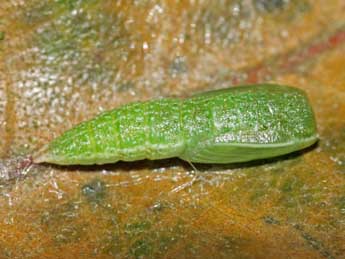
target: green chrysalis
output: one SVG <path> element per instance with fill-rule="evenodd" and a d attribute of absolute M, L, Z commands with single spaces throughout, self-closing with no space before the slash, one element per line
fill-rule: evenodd
<path fill-rule="evenodd" d="M 35 163 L 45 162 L 64 165 L 79 164 L 97 164 L 114 163 L 120 160 L 127 161 L 146 159 L 161 159 L 173 157 L 177 157 L 189 162 L 204 163 L 226 163 L 241 162 L 278 156 L 308 147 L 317 141 L 316 123 L 312 109 L 304 92 L 298 88 L 268 84 L 234 87 L 199 94 L 183 100 L 170 98 L 141 102 L 131 103 L 103 113 L 93 119 L 82 123 L 67 131 L 44 147 L 32 157 Z"/>

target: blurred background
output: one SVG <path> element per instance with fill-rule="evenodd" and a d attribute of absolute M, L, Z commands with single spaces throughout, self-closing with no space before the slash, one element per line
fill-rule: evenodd
<path fill-rule="evenodd" d="M 345 258 L 345 2 L 341 0 L 223 0 L 217 1 L 195 0 L 177 1 L 72 0 L 2 0 L 0 7 L 0 258 L 266 258 Z M 177 159 L 146 161 L 87 167 L 59 167 L 51 165 L 31 165 L 27 158 L 44 144 L 74 125 L 101 112 L 129 102 L 162 97 L 187 97 L 197 92 L 228 87 L 233 85 L 270 82 L 296 86 L 306 91 L 315 110 L 320 140 L 318 144 L 307 150 L 277 159 L 237 165 L 196 165 L 205 179 L 185 188 L 180 188 L 194 178 L 193 169 L 186 163 Z"/>

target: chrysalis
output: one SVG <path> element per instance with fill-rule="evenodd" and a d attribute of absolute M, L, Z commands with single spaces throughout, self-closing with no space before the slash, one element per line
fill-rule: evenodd
<path fill-rule="evenodd" d="M 33 156 L 34 162 L 38 163 L 45 162 L 64 165 L 81 164 L 97 164 L 114 163 L 120 160 L 127 161 L 146 159 L 159 159 L 177 157 L 189 162 L 204 163 L 226 163 L 241 162 L 278 156 L 308 147 L 317 141 L 316 121 L 307 97 L 303 91 L 293 87 L 267 84 L 258 85 L 240 86 L 198 94 L 187 99 L 175 99 L 169 98 L 128 104 L 116 109 L 105 112 L 90 120 L 82 123 L 67 131 L 44 147 Z"/>

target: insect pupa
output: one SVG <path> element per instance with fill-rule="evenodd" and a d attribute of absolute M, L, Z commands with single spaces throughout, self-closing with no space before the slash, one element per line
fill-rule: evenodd
<path fill-rule="evenodd" d="M 83 164 L 81 165 L 113 163 L 120 161 L 132 161 L 144 159 L 161 159 L 175 157 L 194 163 L 227 163 L 242 162 L 278 156 L 302 149 L 314 144 L 318 140 L 314 113 L 305 92 L 294 87 L 269 84 L 241 86 L 207 92 L 184 99 L 168 98 L 142 102 L 131 103 L 103 113 L 90 120 L 83 122 L 62 134 L 33 155 L 33 162 L 38 163 L 45 162 L 62 165 Z"/>

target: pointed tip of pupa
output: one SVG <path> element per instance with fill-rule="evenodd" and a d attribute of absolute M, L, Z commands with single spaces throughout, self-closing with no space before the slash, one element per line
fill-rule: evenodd
<path fill-rule="evenodd" d="M 32 155 L 32 159 L 33 163 L 37 163 L 35 164 L 49 162 L 50 158 L 49 150 L 48 145 L 46 145 L 44 146 Z"/>

